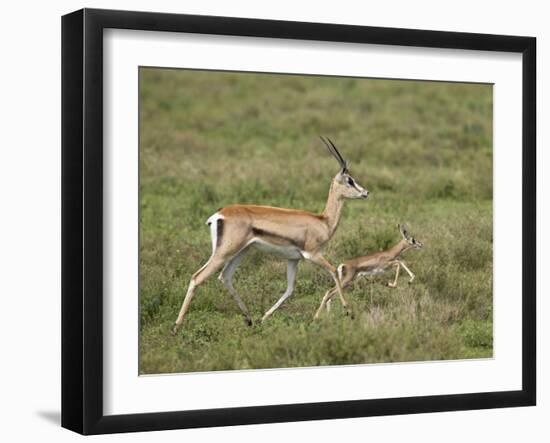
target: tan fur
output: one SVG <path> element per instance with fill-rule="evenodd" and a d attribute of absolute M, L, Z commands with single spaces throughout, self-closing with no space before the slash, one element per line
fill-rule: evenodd
<path fill-rule="evenodd" d="M 325 209 L 321 215 L 300 210 L 254 205 L 233 205 L 222 208 L 217 213 L 222 220 L 223 226 L 222 236 L 209 261 L 193 275 L 184 301 L 173 330 L 174 334 L 181 324 L 188 309 L 196 287 L 223 266 L 224 268 L 220 277 L 236 300 L 248 323 L 252 323 L 248 311 L 232 287 L 231 277 L 242 256 L 250 246 L 255 246 L 281 256 L 290 261 L 288 275 L 289 285 L 283 297 L 263 317 L 262 322 L 292 293 L 296 264 L 290 262 L 305 259 L 324 268 L 334 279 L 338 291 L 340 286 L 336 270 L 321 254 L 321 250 L 334 234 L 340 218 L 345 198 L 367 198 L 368 192 L 354 181 L 345 169 L 336 175 L 332 181 Z M 349 307 L 343 296 L 339 295 L 344 307 Z M 229 274 L 229 278 L 222 277 L 227 268 Z"/>
<path fill-rule="evenodd" d="M 340 284 L 342 290 L 346 288 L 354 282 L 356 278 L 362 275 L 375 275 L 384 273 L 394 266 L 396 272 L 395 277 L 393 282 L 389 282 L 387 285 L 393 288 L 397 287 L 397 282 L 399 274 L 399 270 L 402 266 L 410 276 L 409 284 L 414 280 L 415 276 L 400 258 L 402 254 L 410 249 L 420 249 L 424 245 L 412 238 L 398 225 L 403 238 L 395 245 L 388 250 L 374 253 L 350 259 L 338 265 Z M 315 315 L 315 319 L 319 317 L 324 307 L 330 310 L 330 303 L 332 298 L 338 291 L 336 287 L 326 292 Z"/>

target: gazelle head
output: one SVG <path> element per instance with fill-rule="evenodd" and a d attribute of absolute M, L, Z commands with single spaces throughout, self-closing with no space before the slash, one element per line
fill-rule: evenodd
<path fill-rule="evenodd" d="M 409 246 L 415 249 L 421 249 L 424 245 L 413 237 L 412 238 L 404 225 L 397 224 L 398 228 L 400 233 L 401 233 L 403 240 L 407 242 Z"/>
<path fill-rule="evenodd" d="M 347 161 L 343 159 L 343 158 L 332 142 L 328 137 L 320 137 L 322 141 L 330 152 L 338 162 L 341 168 L 332 181 L 332 190 L 338 194 L 341 198 L 358 199 L 368 199 L 369 191 L 364 188 L 355 181 L 353 177 L 349 174 Z"/>

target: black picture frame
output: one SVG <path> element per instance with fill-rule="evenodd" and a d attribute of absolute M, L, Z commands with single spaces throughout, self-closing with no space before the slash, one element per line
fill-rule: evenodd
<path fill-rule="evenodd" d="M 64 16 L 62 20 L 62 426 L 83 434 L 93 434 L 296 421 L 536 405 L 536 74 L 536 38 L 526 37 L 416 30 L 237 18 L 89 9 L 83 9 Z M 103 317 L 102 281 L 103 257 L 103 31 L 108 28 L 324 41 L 509 52 L 522 54 L 523 77 L 522 118 L 523 229 L 522 238 L 522 390 L 491 392 L 299 404 L 288 404 L 106 416 L 103 412 Z"/>

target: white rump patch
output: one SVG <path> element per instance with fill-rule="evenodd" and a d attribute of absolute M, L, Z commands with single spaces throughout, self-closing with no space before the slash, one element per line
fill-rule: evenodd
<path fill-rule="evenodd" d="M 338 275 L 339 280 L 342 280 L 343 274 L 342 276 L 343 272 L 344 264 L 340 264 L 337 269 Z"/>
<path fill-rule="evenodd" d="M 217 221 L 221 219 L 223 220 L 224 219 L 223 215 L 219 214 L 220 213 L 216 213 L 211 216 L 211 218 L 210 216 L 206 222 L 207 225 L 209 225 L 210 229 L 212 245 L 212 255 L 214 255 L 216 249 L 217 241 Z"/>
<path fill-rule="evenodd" d="M 207 219 L 206 224 L 209 225 L 211 235 L 212 245 L 212 253 L 210 257 L 206 263 L 196 272 L 200 272 L 209 265 L 214 255 L 216 249 L 217 241 L 217 220 L 225 218 L 221 214 L 216 213 Z"/>

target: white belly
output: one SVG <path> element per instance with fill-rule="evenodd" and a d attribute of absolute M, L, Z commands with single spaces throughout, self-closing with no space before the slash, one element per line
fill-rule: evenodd
<path fill-rule="evenodd" d="M 359 272 L 359 276 L 370 276 L 382 274 L 387 271 L 386 270 L 386 269 L 381 268 L 377 268 L 370 271 L 367 271 Z"/>
<path fill-rule="evenodd" d="M 303 258 L 302 254 L 300 249 L 294 246 L 286 246 L 276 245 L 263 241 L 259 239 L 255 239 L 252 244 L 255 247 L 260 250 L 284 259 L 299 259 Z"/>

